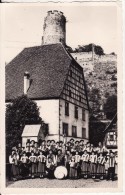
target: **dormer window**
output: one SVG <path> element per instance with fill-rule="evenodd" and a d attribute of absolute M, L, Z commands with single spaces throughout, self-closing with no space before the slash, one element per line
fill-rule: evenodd
<path fill-rule="evenodd" d="M 26 71 L 24 74 L 24 94 L 27 94 L 27 92 L 30 86 L 30 76 L 29 72 Z"/>

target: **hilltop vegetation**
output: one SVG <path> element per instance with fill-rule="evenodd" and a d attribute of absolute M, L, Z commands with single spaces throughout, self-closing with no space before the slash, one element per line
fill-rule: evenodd
<path fill-rule="evenodd" d="M 103 48 L 100 46 L 95 46 L 94 49 L 94 61 L 92 61 L 92 44 L 88 44 L 90 45 L 82 46 L 78 46 L 71 54 L 78 62 L 83 68 L 84 73 L 88 92 L 88 96 L 91 113 L 94 116 L 98 118 L 102 118 L 106 117 L 111 118 L 112 114 L 110 115 L 106 109 L 104 108 L 108 98 L 110 99 L 114 98 L 113 101 L 117 98 L 117 57 L 115 53 L 113 52 L 110 54 L 105 54 Z M 107 107 L 109 108 L 107 109 L 111 109 L 111 111 L 114 115 L 113 105 Z M 116 109 L 115 110 L 116 113 L 117 107 L 117 101 L 115 101 L 116 105 L 114 105 Z M 113 97 L 115 96 L 116 98 Z"/>

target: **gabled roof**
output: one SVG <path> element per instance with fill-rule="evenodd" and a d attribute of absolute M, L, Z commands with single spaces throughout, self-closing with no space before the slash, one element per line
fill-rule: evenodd
<path fill-rule="evenodd" d="M 34 137 L 38 136 L 41 126 L 41 124 L 37 124 L 33 125 L 25 125 L 22 135 L 22 137 L 28 137 L 29 136 Z"/>
<path fill-rule="evenodd" d="M 116 113 L 111 121 L 108 126 L 107 126 L 103 132 L 106 132 L 112 128 L 113 124 L 117 122 L 117 113 Z"/>
<path fill-rule="evenodd" d="M 24 74 L 25 72 L 29 72 L 30 76 L 30 86 L 28 90 L 27 94 L 30 99 L 36 100 L 49 99 L 53 99 L 60 98 L 61 94 L 63 90 L 70 66 L 72 63 L 76 65 L 83 74 L 83 69 L 74 59 L 67 51 L 65 47 L 60 43 L 56 43 L 58 44 L 52 44 L 26 48 L 13 59 L 10 63 L 6 65 L 6 100 L 7 102 L 12 100 L 13 99 L 23 95 L 24 91 Z M 87 93 L 85 83 L 84 74 L 83 76 L 84 84 L 86 96 L 87 103 L 88 105 Z"/>
<path fill-rule="evenodd" d="M 69 67 L 71 63 L 72 59 L 68 54 L 67 52 L 61 43 L 56 44 L 44 45 L 41 46 L 26 48 L 18 55 L 7 65 L 6 66 L 6 101 L 12 100 L 13 99 L 19 96 L 23 95 L 24 83 L 24 72 L 28 71 L 30 74 L 31 84 L 27 94 L 29 98 L 34 99 L 35 99 L 58 98 L 60 95 L 63 89 L 65 79 L 68 72 Z"/>

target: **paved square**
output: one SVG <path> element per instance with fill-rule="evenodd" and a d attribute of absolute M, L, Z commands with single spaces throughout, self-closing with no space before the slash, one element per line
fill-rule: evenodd
<path fill-rule="evenodd" d="M 107 181 L 105 180 L 101 181 L 97 181 L 99 182 L 92 180 L 94 179 L 90 179 L 84 180 L 86 179 L 70 180 L 71 179 L 63 180 L 51 179 L 43 178 L 45 179 L 34 178 L 36 179 L 31 179 L 21 180 L 13 182 L 7 182 L 7 187 L 10 188 L 117 188 L 118 184 L 118 181 Z"/>

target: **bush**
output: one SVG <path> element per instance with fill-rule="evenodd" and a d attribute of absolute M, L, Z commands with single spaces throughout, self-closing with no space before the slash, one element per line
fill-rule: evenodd
<path fill-rule="evenodd" d="M 38 124 L 42 123 L 42 119 L 39 115 L 39 108 L 38 108 L 36 103 L 25 96 L 24 95 L 15 99 L 9 104 L 7 104 L 6 109 L 6 148 L 7 152 L 11 150 L 11 148 L 21 142 L 21 136 L 25 125 L 28 124 Z"/>

